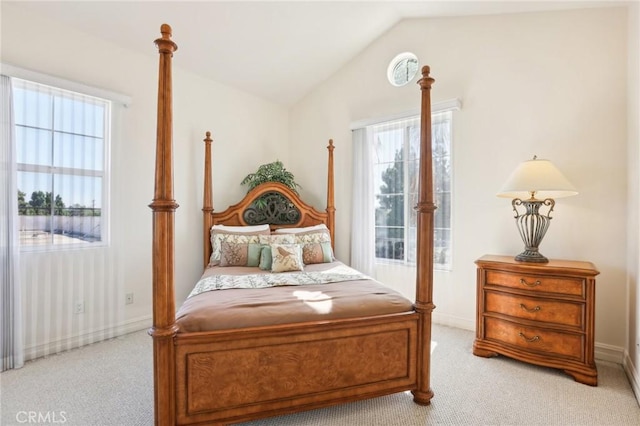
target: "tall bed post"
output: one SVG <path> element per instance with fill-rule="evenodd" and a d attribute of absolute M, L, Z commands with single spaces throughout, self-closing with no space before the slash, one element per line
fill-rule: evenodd
<path fill-rule="evenodd" d="M 333 139 L 330 139 L 327 147 L 328 151 L 328 170 L 327 193 L 327 204 L 326 211 L 328 215 L 327 227 L 329 227 L 332 247 L 335 251 L 334 240 L 335 242 L 335 215 L 334 192 L 334 163 L 333 154 L 334 148 Z"/>
<path fill-rule="evenodd" d="M 431 322 L 432 312 L 435 307 L 432 301 L 433 277 L 434 212 L 436 207 L 433 201 L 432 143 L 431 126 L 431 102 L 430 95 L 431 87 L 435 80 L 429 76 L 430 70 L 429 66 L 423 66 L 422 71 L 422 77 L 418 82 L 421 89 L 421 145 L 419 187 L 419 199 L 416 207 L 417 213 L 417 267 L 415 308 L 419 315 L 419 334 L 421 341 L 418 351 L 418 379 L 417 388 L 413 393 L 415 402 L 424 405 L 428 405 L 434 394 L 430 387 L 430 366 Z"/>
<path fill-rule="evenodd" d="M 211 145 L 212 141 L 211 134 L 208 130 L 206 133 L 206 137 L 203 141 L 205 142 L 205 157 L 204 180 L 204 185 L 203 206 L 202 210 L 203 214 L 203 234 L 206 238 L 203 238 L 203 267 L 206 267 L 209 263 L 212 249 L 210 240 L 208 237 L 212 224 L 212 218 L 211 214 L 214 210 L 213 205 L 212 166 L 211 151 Z"/>
<path fill-rule="evenodd" d="M 161 27 L 162 37 L 155 41 L 160 54 L 159 65 L 156 160 L 154 199 L 150 205 L 153 212 L 153 250 L 152 254 L 153 270 L 153 326 L 148 332 L 153 338 L 154 370 L 154 412 L 156 425 L 174 425 L 176 420 L 175 403 L 175 359 L 173 339 L 176 333 L 174 290 L 174 215 L 178 205 L 173 198 L 172 129 L 172 81 L 171 62 L 173 54 L 177 49 L 177 45 L 171 40 L 171 27 L 164 23 Z"/>

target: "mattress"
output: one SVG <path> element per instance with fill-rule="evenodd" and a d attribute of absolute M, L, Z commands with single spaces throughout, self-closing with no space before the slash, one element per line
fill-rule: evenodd
<path fill-rule="evenodd" d="M 178 332 L 199 332 L 295 323 L 364 317 L 409 312 L 413 310 L 413 303 L 396 291 L 373 279 L 358 279 L 324 284 L 283 285 L 267 288 L 237 288 L 206 291 L 188 298 L 180 308 L 176 316 Z M 271 272 L 249 267 L 211 267 L 204 272 L 203 279 L 215 274 L 230 275 L 257 274 L 271 274 Z M 329 263 L 306 265 L 304 271 L 322 271 L 344 265 L 337 261 Z"/>

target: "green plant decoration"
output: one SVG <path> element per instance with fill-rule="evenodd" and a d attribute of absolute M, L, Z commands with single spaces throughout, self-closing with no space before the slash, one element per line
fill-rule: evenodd
<path fill-rule="evenodd" d="M 293 174 L 285 169 L 283 163 L 278 160 L 271 163 L 261 165 L 255 173 L 251 173 L 245 177 L 241 183 L 241 185 L 248 185 L 248 192 L 263 183 L 268 182 L 278 182 L 283 184 L 292 189 L 297 195 L 297 188 L 301 188 L 301 186 L 295 182 L 295 178 Z M 265 194 L 254 201 L 255 207 L 259 210 L 264 210 L 267 206 L 266 198 L 269 194 Z M 291 203 L 284 197 L 280 195 L 281 202 L 290 207 Z"/>
<path fill-rule="evenodd" d="M 255 173 L 251 173 L 245 177 L 241 183 L 241 185 L 248 185 L 248 192 L 263 183 L 268 182 L 278 182 L 287 186 L 297 193 L 297 189 L 301 186 L 295 182 L 295 179 L 293 174 L 285 169 L 282 162 L 278 160 L 271 163 L 261 165 Z"/>

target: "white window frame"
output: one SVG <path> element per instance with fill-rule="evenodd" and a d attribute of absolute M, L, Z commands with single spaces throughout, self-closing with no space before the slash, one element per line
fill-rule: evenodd
<path fill-rule="evenodd" d="M 104 100 L 111 103 L 106 121 L 104 149 L 104 165 L 102 174 L 101 227 L 101 240 L 93 243 L 83 243 L 55 244 L 51 243 L 39 245 L 21 245 L 19 250 L 28 252 L 37 251 L 54 251 L 74 249 L 90 249 L 110 246 L 110 231 L 111 211 L 110 204 L 111 192 L 110 177 L 112 136 L 114 132 L 114 121 L 112 115 L 112 109 L 115 104 L 127 108 L 131 103 L 131 98 L 127 96 L 56 77 L 4 63 L 0 67 L 3 74 L 13 78 L 47 86 L 66 91 L 74 92 Z M 28 171 L 32 171 L 33 166 L 27 166 Z M 18 165 L 18 171 L 26 169 Z M 55 171 L 48 170 L 47 173 L 55 173 Z"/>
<path fill-rule="evenodd" d="M 432 126 L 444 118 L 444 113 L 450 114 L 446 118 L 449 122 L 449 129 L 450 140 L 449 153 L 451 169 L 449 178 L 451 182 L 450 190 L 453 194 L 453 117 L 452 112 L 461 109 L 461 102 L 458 98 L 433 104 L 432 109 Z M 454 231 L 453 226 L 453 197 L 451 194 L 449 209 L 449 251 L 448 262 L 445 263 L 439 262 L 434 258 L 434 270 L 451 271 L 453 267 L 453 235 Z M 377 125 L 402 120 L 407 120 L 415 117 L 419 117 L 419 111 L 411 111 L 382 119 L 360 121 L 352 124 L 351 129 L 355 129 Z M 407 249 L 404 250 L 403 260 L 399 260 L 375 257 L 374 262 L 377 264 L 403 264 L 409 266 L 414 266 L 416 262 L 411 262 L 407 260 Z M 405 191 L 404 202 L 405 224 L 409 223 L 408 218 L 409 211 L 415 207 L 410 205 L 409 198 Z M 403 161 L 405 169 L 404 178 L 404 188 L 408 188 L 407 182 L 408 178 L 407 167 L 407 161 Z M 404 225 L 404 241 L 407 241 L 409 237 L 409 226 Z M 437 195 L 435 187 L 434 190 L 434 201 L 437 205 Z M 436 183 L 434 178 L 434 187 Z"/>
<path fill-rule="evenodd" d="M 375 263 L 395 263 L 412 265 L 416 263 L 409 259 L 409 252 L 407 243 L 410 239 L 410 227 L 412 206 L 410 201 L 411 197 L 408 191 L 410 187 L 409 162 L 411 134 L 411 129 L 417 129 L 417 138 L 419 138 L 419 129 L 420 125 L 419 116 L 414 116 L 401 119 L 384 122 L 370 127 L 372 138 L 375 142 L 379 134 L 393 129 L 401 132 L 402 136 L 402 144 L 401 151 L 404 157 L 401 159 L 403 180 L 402 185 L 402 193 L 381 194 L 379 185 L 374 185 L 374 199 L 384 195 L 392 197 L 402 195 L 403 199 L 403 213 L 404 213 L 402 229 L 403 229 L 402 240 L 403 248 L 402 259 L 379 257 L 375 257 Z M 378 228 L 385 228 L 389 230 L 397 229 L 401 226 L 385 225 L 379 225 L 375 223 L 375 228 L 374 235 L 377 235 Z M 374 162 L 374 167 L 382 164 L 401 163 L 394 161 L 390 163 L 389 161 L 379 162 Z M 419 165 L 419 158 L 415 160 Z M 391 170 L 396 166 L 390 166 Z M 381 176 L 375 176 L 376 179 Z M 417 195 L 417 189 L 415 195 Z"/>

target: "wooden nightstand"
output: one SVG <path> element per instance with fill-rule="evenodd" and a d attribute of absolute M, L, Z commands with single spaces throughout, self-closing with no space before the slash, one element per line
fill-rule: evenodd
<path fill-rule="evenodd" d="M 561 369 L 579 382 L 597 387 L 597 371 L 594 359 L 594 330 L 595 276 L 599 274 L 594 265 L 588 262 L 561 260 L 551 260 L 547 263 L 525 263 L 516 261 L 510 256 L 486 255 L 476 261 L 477 269 L 477 303 L 476 336 L 472 351 L 476 356 L 491 357 L 500 354 L 534 364 Z"/>

